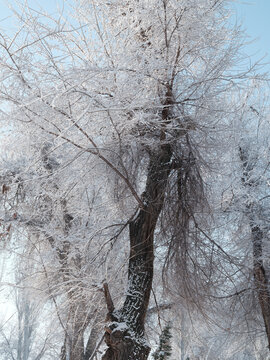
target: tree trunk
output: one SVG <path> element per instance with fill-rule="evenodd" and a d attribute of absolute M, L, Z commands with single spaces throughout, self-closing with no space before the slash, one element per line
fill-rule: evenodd
<path fill-rule="evenodd" d="M 159 215 L 163 205 L 166 187 L 171 168 L 170 162 L 172 155 L 171 146 L 168 144 L 163 144 L 157 152 L 151 154 L 145 191 L 142 196 L 142 200 L 144 205 L 129 224 L 130 250 L 128 278 L 128 288 L 126 298 L 122 309 L 118 311 L 113 311 L 109 313 L 109 317 L 112 322 L 106 329 L 105 340 L 108 348 L 102 359 L 107 360 L 147 360 L 151 348 L 147 344 L 144 338 L 144 327 L 146 312 L 148 307 L 153 277 L 153 268 L 154 256 L 153 247 L 154 233 Z"/>
<path fill-rule="evenodd" d="M 86 345 L 84 357 L 84 360 L 88 360 L 92 358 L 97 350 L 101 342 L 101 340 L 99 344 L 98 342 L 100 335 L 101 330 L 102 332 L 101 322 L 103 321 L 103 317 L 101 317 L 101 314 L 98 314 L 95 320 L 93 325 Z"/>
<path fill-rule="evenodd" d="M 76 294 L 78 298 L 78 289 L 74 291 L 74 294 L 71 290 L 69 293 L 69 317 L 66 324 L 64 344 L 62 348 L 61 355 L 61 360 L 84 360 L 85 355 L 84 350 L 84 333 L 87 326 L 89 322 L 86 311 L 86 306 L 85 302 L 83 298 L 83 294 L 81 294 L 81 301 L 80 304 L 76 298 Z"/>
<path fill-rule="evenodd" d="M 270 301 L 269 280 L 264 267 L 263 262 L 263 248 L 264 232 L 262 228 L 258 225 L 258 221 L 254 220 L 257 216 L 258 212 L 260 212 L 260 208 L 254 204 L 247 203 L 246 207 L 249 220 L 249 224 L 251 229 L 251 235 L 253 251 L 253 272 L 256 290 L 262 314 L 264 322 L 268 343 L 269 350 L 270 348 Z M 254 165 L 249 158 L 248 151 L 242 148 L 239 148 L 240 161 L 242 161 L 243 169 L 242 182 L 248 193 L 249 189 L 256 189 L 257 183 L 253 179 L 251 175 L 254 169 Z"/>
<path fill-rule="evenodd" d="M 253 252 L 253 264 L 255 284 L 258 296 L 259 303 L 260 305 L 265 327 L 267 337 L 268 341 L 268 346 L 270 350 L 270 300 L 269 283 L 263 263 L 262 257 L 263 253 L 263 240 L 264 234 L 262 230 L 257 226 L 253 226 L 251 230 L 252 234 Z"/>
<path fill-rule="evenodd" d="M 64 345 L 62 346 L 60 359 L 63 360 L 84 360 L 84 341 L 83 334 L 85 334 L 81 331 L 77 331 L 79 332 L 75 334 L 70 334 L 66 333 L 65 336 L 64 341 Z"/>

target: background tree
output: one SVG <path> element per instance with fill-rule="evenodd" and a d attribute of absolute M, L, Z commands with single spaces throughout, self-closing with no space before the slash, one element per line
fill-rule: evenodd
<path fill-rule="evenodd" d="M 171 332 L 171 326 L 169 325 L 167 325 L 163 330 L 160 336 L 160 339 L 158 349 L 154 352 L 153 357 L 156 360 L 164 360 L 169 359 L 169 358 L 171 355 L 172 348 L 170 344 L 171 338 L 172 337 Z"/>
<path fill-rule="evenodd" d="M 31 274 L 38 275 L 36 263 L 36 260 L 26 244 L 22 244 L 24 238 L 20 235 L 21 243 L 16 245 L 16 257 L 14 253 L 14 245 L 11 255 L 7 255 L 10 246 L 7 246 L 5 250 L 2 249 L 2 257 L 6 255 L 6 267 L 2 280 L 4 284 L 8 284 L 8 289 L 3 289 L 6 302 L 4 307 L 5 311 L 0 315 L 4 317 L 1 323 L 0 333 L 1 351 L 1 356 L 3 359 L 32 360 L 39 360 L 43 358 L 54 359 L 57 353 L 58 348 L 55 339 L 58 335 L 57 330 L 51 326 L 55 319 L 52 316 L 52 310 L 47 303 L 43 296 L 40 295 L 32 281 Z"/>

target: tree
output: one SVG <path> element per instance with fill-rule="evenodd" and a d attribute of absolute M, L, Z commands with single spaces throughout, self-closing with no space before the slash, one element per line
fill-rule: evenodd
<path fill-rule="evenodd" d="M 267 336 L 268 348 L 270 345 L 270 303 L 269 280 L 269 266 L 268 262 L 269 256 L 268 244 L 269 240 L 269 226 L 268 222 L 269 210 L 269 197 L 268 192 L 269 167 L 268 160 L 266 156 L 268 146 L 268 126 L 264 106 L 259 107 L 259 111 L 249 104 L 247 104 L 248 109 L 246 109 L 245 124 L 244 126 L 247 133 L 246 139 L 241 141 L 239 147 L 239 156 L 242 172 L 241 177 L 241 181 L 243 188 L 242 200 L 243 204 L 243 211 L 246 221 L 249 226 L 250 232 L 249 236 L 251 240 L 252 248 L 252 269 L 254 281 L 253 290 L 256 295 L 263 319 L 265 331 Z M 254 134 L 255 129 L 257 133 L 255 138 Z M 257 100 L 257 107 L 259 102 Z"/>
<path fill-rule="evenodd" d="M 160 336 L 159 346 L 157 350 L 154 352 L 153 357 L 156 360 L 165 360 L 169 358 L 171 354 L 172 348 L 170 344 L 171 336 L 172 338 L 171 331 L 171 327 L 172 326 L 168 325 L 162 330 L 162 332 Z"/>
<path fill-rule="evenodd" d="M 266 83 L 253 79 L 250 86 L 251 91 L 247 90 L 245 96 L 240 96 L 235 98 L 240 110 L 233 134 L 230 159 L 226 158 L 229 165 L 225 170 L 222 178 L 223 186 L 221 205 L 222 210 L 220 215 L 225 219 L 226 223 L 221 232 L 233 240 L 226 246 L 226 252 L 235 258 L 235 272 L 226 270 L 228 275 L 228 282 L 219 295 L 220 299 L 227 298 L 224 308 L 229 309 L 228 320 L 224 326 L 235 334 L 235 348 L 239 348 L 242 339 L 242 347 L 246 349 L 246 354 L 252 354 L 252 343 L 259 357 L 259 347 L 262 359 L 266 357 L 265 348 L 265 342 L 268 337 L 267 310 L 269 302 L 267 279 L 269 275 L 268 260 L 269 256 L 268 243 L 268 219 L 269 210 L 268 183 L 269 175 L 267 153 L 268 145 L 267 92 Z"/>
<path fill-rule="evenodd" d="M 222 248 L 209 237 L 205 229 L 209 217 L 207 179 L 212 176 L 211 167 L 222 149 L 216 145 L 226 141 L 225 131 L 239 110 L 232 99 L 251 72 L 235 73 L 241 39 L 238 29 L 231 29 L 228 23 L 227 1 L 205 0 L 110 1 L 74 1 L 70 22 L 65 19 L 65 12 L 54 18 L 24 5 L 22 12 L 17 11 L 21 27 L 12 39 L 7 35 L 1 35 L 1 84 L 0 93 L 10 130 L 20 145 L 20 153 L 16 153 L 17 164 L 5 162 L 2 177 L 2 199 L 4 204 L 1 216 L 5 230 L 10 226 L 30 231 L 35 236 L 46 265 L 44 269 L 44 278 L 48 279 L 48 290 L 52 299 L 64 297 L 68 303 L 65 322 L 59 317 L 65 335 L 61 359 L 79 360 L 85 356 L 84 334 L 96 309 L 89 310 L 89 303 L 100 294 L 100 286 L 105 274 L 104 291 L 108 311 L 105 341 L 108 347 L 102 360 L 146 360 L 151 350 L 145 340 L 145 321 L 153 282 L 155 249 L 160 248 L 164 273 L 168 283 L 175 281 L 173 273 L 181 271 L 181 295 L 193 305 L 213 291 L 215 260 L 212 253 L 224 256 Z M 112 293 L 123 292 L 123 284 L 110 281 L 120 271 L 122 280 L 127 272 L 127 290 L 116 310 Z M 56 294 L 51 292 L 53 281 L 58 284 Z M 129 256 L 125 255 L 129 244 Z M 49 278 L 47 268 L 53 276 Z"/>
<path fill-rule="evenodd" d="M 32 287 L 32 279 L 28 277 L 30 273 L 29 268 L 36 268 L 36 262 L 28 248 L 21 243 L 16 246 L 17 257 L 12 254 L 6 264 L 10 263 L 5 272 L 11 272 L 11 266 L 14 266 L 14 271 L 11 275 L 5 274 L 3 281 L 8 281 L 10 294 L 5 296 L 8 298 L 8 303 L 13 305 L 10 310 L 10 306 L 5 307 L 6 320 L 1 323 L 0 335 L 1 347 L 1 356 L 3 359 L 32 360 L 39 360 L 45 357 L 49 359 L 55 358 L 56 350 L 56 342 L 52 340 L 56 337 L 57 333 L 49 324 L 54 321 L 47 315 L 52 313 L 49 307 L 45 305 L 44 298 L 36 295 Z M 2 256 L 9 250 L 7 247 L 6 251 L 2 251 Z M 14 281 L 14 287 L 11 286 Z M 23 242 L 22 236 L 20 239 Z"/>

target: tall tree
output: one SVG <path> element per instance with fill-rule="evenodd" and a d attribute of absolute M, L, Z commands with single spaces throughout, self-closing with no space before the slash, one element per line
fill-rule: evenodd
<path fill-rule="evenodd" d="M 108 311 L 105 341 L 108 347 L 103 360 L 146 360 L 151 349 L 145 340 L 145 321 L 153 282 L 155 247 L 160 246 L 167 279 L 173 279 L 172 272 L 181 272 L 181 293 L 194 304 L 203 295 L 209 294 L 214 275 L 213 246 L 217 254 L 225 252 L 202 230 L 210 212 L 207 206 L 207 190 L 204 185 L 211 173 L 211 165 L 216 162 L 221 149 L 217 145 L 226 141 L 226 130 L 239 109 L 232 100 L 245 78 L 249 76 L 249 70 L 236 74 L 235 66 L 239 58 L 241 39 L 238 29 L 232 29 L 228 22 L 227 1 L 207 0 L 91 1 L 75 1 L 68 22 L 65 13 L 55 18 L 39 11 L 35 12 L 24 4 L 22 13 L 17 11 L 21 27 L 12 39 L 6 34 L 1 36 L 1 75 L 0 96 L 5 105 L 6 119 L 21 148 L 21 155 L 16 166 L 6 163 L 2 178 L 2 196 L 4 205 L 1 217 L 7 230 L 11 224 L 32 231 L 38 238 L 44 250 L 50 248 L 53 260 L 57 259 L 58 269 L 69 306 L 62 359 L 83 359 L 85 346 L 83 333 L 90 322 L 88 304 L 89 272 L 95 291 L 105 276 L 104 291 Z M 119 271 L 124 275 L 127 270 L 127 291 L 115 310 L 113 293 L 124 290 L 122 284 L 110 281 Z M 92 268 L 98 269 L 95 282 Z"/>
<path fill-rule="evenodd" d="M 246 133 L 246 138 L 241 140 L 238 148 L 241 167 L 241 182 L 243 187 L 242 198 L 243 211 L 245 219 L 249 226 L 250 231 L 248 235 L 251 241 L 252 251 L 252 269 L 254 282 L 252 288 L 256 296 L 262 316 L 269 349 L 270 347 L 270 309 L 269 274 L 269 230 L 268 218 L 269 214 L 269 191 L 268 187 L 269 171 L 269 165 L 267 153 L 269 147 L 268 134 L 268 124 L 267 117 L 264 106 L 260 106 L 258 100 L 255 106 L 253 98 L 246 105 L 245 115 L 242 116 L 245 121 L 243 125 Z M 260 96 L 263 99 L 262 93 Z"/>

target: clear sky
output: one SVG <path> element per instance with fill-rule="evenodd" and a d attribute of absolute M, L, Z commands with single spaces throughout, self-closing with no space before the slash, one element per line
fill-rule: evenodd
<path fill-rule="evenodd" d="M 243 27 L 248 35 L 250 40 L 254 40 L 253 43 L 248 46 L 246 51 L 248 55 L 254 54 L 254 57 L 257 59 L 261 58 L 265 56 L 264 62 L 269 63 L 268 68 L 270 69 L 270 0 L 236 0 L 234 6 L 233 6 L 236 11 L 236 17 L 238 22 L 242 23 Z"/>
<path fill-rule="evenodd" d="M 12 19 L 11 12 L 9 8 L 9 3 L 12 7 L 16 7 L 16 3 L 20 3 L 24 4 L 26 1 L 24 0 L 0 0 L 0 28 L 14 27 L 14 22 Z M 53 12 L 57 12 L 57 4 L 61 3 L 66 0 L 27 0 L 28 5 L 36 9 L 40 9 L 41 8 L 47 11 L 48 13 L 53 14 Z"/>

